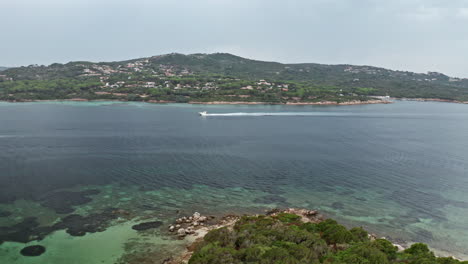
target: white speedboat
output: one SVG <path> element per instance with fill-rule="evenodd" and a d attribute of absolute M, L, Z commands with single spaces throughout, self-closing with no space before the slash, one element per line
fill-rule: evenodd
<path fill-rule="evenodd" d="M 198 115 L 202 116 L 206 116 L 207 115 L 207 111 L 203 111 L 198 113 L 200 114 Z"/>

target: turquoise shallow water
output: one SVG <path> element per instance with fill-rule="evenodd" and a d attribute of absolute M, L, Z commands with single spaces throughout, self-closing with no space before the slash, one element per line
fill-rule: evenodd
<path fill-rule="evenodd" d="M 442 103 L 400 102 L 386 105 L 332 106 L 250 106 L 157 105 L 138 103 L 93 102 L 86 103 L 43 102 L 18 104 L 0 103 L 0 214 L 0 257 L 0 263 L 36 263 L 40 260 L 49 263 L 120 263 L 157 263 L 184 247 L 184 242 L 167 236 L 166 226 L 177 217 L 198 211 L 210 215 L 259 212 L 272 207 L 304 207 L 318 210 L 351 226 L 359 225 L 396 241 L 421 241 L 440 251 L 468 259 L 468 196 L 465 191 L 468 185 L 468 105 Z M 47 252 L 39 257 L 23 257 L 18 253 L 24 245 L 46 245 Z M 64 221 L 80 232 L 88 222 L 99 223 L 97 230 L 88 230 L 84 236 L 73 236 L 65 232 Z M 130 227 L 136 223 L 156 220 L 165 223 L 159 228 L 142 232 L 135 231 Z M 204 110 L 213 113 L 249 113 L 240 115 L 201 117 L 195 113 Z M 105 211 L 126 210 L 127 215 L 109 216 Z M 82 221 L 70 223 L 64 220 L 71 215 L 81 216 Z"/>

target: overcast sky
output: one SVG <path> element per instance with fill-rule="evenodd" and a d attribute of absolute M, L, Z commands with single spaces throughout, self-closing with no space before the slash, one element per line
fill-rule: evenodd
<path fill-rule="evenodd" d="M 352 64 L 381 66 L 387 68 L 420 72 L 439 71 L 453 76 L 468 77 L 468 0 L 236 0 L 7 0 L 0 0 L 0 66 L 16 66 L 34 64 L 46 64 L 76 60 L 111 61 L 156 55 L 173 52 L 188 53 L 198 53 L 227 52 L 254 59 L 285 62 L 313 62 L 331 64 Z"/>

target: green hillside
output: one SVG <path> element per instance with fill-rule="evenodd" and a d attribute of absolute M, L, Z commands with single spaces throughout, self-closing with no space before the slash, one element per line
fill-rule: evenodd
<path fill-rule="evenodd" d="M 313 102 L 328 101 L 343 102 L 355 100 L 368 100 L 370 96 L 384 96 L 416 98 L 433 98 L 451 100 L 468 101 L 468 79 L 452 78 L 440 73 L 432 72 L 425 74 L 390 70 L 368 66 L 338 65 L 327 65 L 310 63 L 298 64 L 285 64 L 252 60 L 225 53 L 185 55 L 175 53 L 164 55 L 118 62 L 72 62 L 65 64 L 56 63 L 48 66 L 33 65 L 7 69 L 0 76 L 0 100 L 67 99 L 74 98 L 135 100 L 142 101 L 159 100 L 183 102 L 194 101 L 255 101 L 276 103 L 293 102 Z"/>

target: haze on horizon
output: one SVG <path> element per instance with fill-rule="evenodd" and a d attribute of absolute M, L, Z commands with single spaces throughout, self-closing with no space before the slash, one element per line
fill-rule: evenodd
<path fill-rule="evenodd" d="M 358 1 L 344 0 L 295 0 L 289 1 L 267 0 L 200 0 L 196 1 L 182 0 L 79 0 L 17 0 L 0 2 L 0 23 L 3 29 L 0 44 L 0 66 L 17 66 L 33 64 L 47 64 L 80 60 L 97 61 L 115 61 L 176 52 L 185 53 L 202 53 L 225 52 L 248 58 L 289 63 L 311 62 L 330 64 L 347 64 L 368 65 L 419 72 L 436 71 L 453 76 L 468 78 L 468 0 L 407 0 L 403 1 L 367 0 Z"/>

